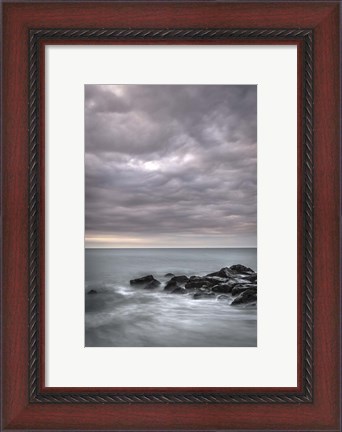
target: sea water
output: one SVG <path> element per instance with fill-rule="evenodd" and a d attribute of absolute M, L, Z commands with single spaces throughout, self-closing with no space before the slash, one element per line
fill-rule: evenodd
<path fill-rule="evenodd" d="M 85 346 L 90 347 L 245 347 L 257 346 L 257 309 L 244 306 L 231 306 L 228 301 L 219 301 L 215 299 L 195 300 L 192 296 L 171 294 L 162 290 L 169 278 L 164 275 L 170 273 L 177 275 L 204 275 L 235 264 L 242 264 L 257 271 L 257 250 L 253 248 L 157 249 L 143 249 L 85 249 Z M 146 290 L 138 286 L 130 286 L 129 280 L 151 274 L 163 284 L 153 290 Z M 86 294 L 92 289 L 96 290 L 97 294 Z"/>

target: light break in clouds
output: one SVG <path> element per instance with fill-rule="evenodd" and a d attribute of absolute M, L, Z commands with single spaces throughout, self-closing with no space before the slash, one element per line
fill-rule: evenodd
<path fill-rule="evenodd" d="M 86 192 L 85 203 L 86 247 L 256 247 L 257 213 L 257 87 L 253 85 L 85 85 L 85 170 Z"/>

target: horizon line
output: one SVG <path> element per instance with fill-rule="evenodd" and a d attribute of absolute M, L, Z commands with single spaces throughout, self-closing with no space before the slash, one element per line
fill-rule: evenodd
<path fill-rule="evenodd" d="M 239 248 L 244 249 L 255 249 L 258 247 L 256 246 L 223 246 L 217 247 L 213 246 L 205 247 L 193 247 L 195 246 L 189 247 L 165 247 L 161 246 L 159 247 L 85 247 L 85 249 L 235 249 Z"/>

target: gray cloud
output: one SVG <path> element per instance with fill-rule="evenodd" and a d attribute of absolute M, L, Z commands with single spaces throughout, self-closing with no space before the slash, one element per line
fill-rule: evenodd
<path fill-rule="evenodd" d="M 257 195 L 257 112 L 257 86 L 200 86 L 196 85 L 170 86 L 134 85 L 114 86 L 86 85 L 85 90 L 86 233 L 86 246 L 165 246 L 213 246 L 256 246 Z"/>

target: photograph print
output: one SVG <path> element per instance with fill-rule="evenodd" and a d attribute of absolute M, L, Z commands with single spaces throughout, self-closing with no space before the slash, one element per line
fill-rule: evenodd
<path fill-rule="evenodd" d="M 257 347 L 257 85 L 109 85 L 85 84 L 85 347 Z"/>

